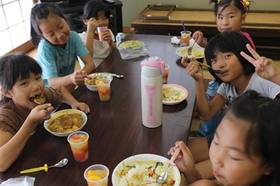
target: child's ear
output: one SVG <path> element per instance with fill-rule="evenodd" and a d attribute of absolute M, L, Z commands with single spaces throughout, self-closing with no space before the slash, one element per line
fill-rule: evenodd
<path fill-rule="evenodd" d="M 9 92 L 11 91 L 7 91 L 3 88 L 0 88 L 0 90 L 3 96 L 11 98 L 13 97 L 11 93 Z"/>
<path fill-rule="evenodd" d="M 246 19 L 247 14 L 243 14 L 241 20 L 242 18 L 241 23 L 242 24 L 244 24 Z"/>
<path fill-rule="evenodd" d="M 88 21 L 88 19 L 82 19 L 83 23 L 87 25 Z"/>
<path fill-rule="evenodd" d="M 272 163 L 268 163 L 267 162 L 266 167 L 263 174 L 266 175 L 270 175 L 273 171 L 275 168 L 275 167 Z"/>

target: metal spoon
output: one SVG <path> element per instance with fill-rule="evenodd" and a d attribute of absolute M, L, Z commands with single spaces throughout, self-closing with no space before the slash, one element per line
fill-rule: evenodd
<path fill-rule="evenodd" d="M 197 39 L 199 38 L 197 37 L 194 41 L 194 42 L 191 47 L 188 48 L 188 55 L 191 56 L 192 54 L 192 49 L 195 44 Z"/>
<path fill-rule="evenodd" d="M 180 151 L 180 150 L 181 149 L 177 148 L 174 153 L 170 160 L 167 162 L 169 164 L 165 171 L 156 177 L 156 182 L 161 184 L 166 182 L 168 173 L 168 168 L 169 170 L 170 166 L 175 165 L 174 162 L 178 155 Z"/>
<path fill-rule="evenodd" d="M 199 64 L 200 65 L 213 70 L 215 72 L 213 73 L 222 74 L 228 71 L 229 70 L 215 70 L 211 68 L 213 67 L 210 67 L 210 66 L 197 61 Z"/>
<path fill-rule="evenodd" d="M 33 168 L 21 171 L 20 173 L 22 174 L 26 173 L 30 173 L 37 172 L 43 170 L 46 172 L 48 171 L 48 169 L 55 167 L 63 167 L 68 163 L 68 159 L 66 158 L 63 159 L 59 162 L 54 165 L 49 166 L 46 164 L 43 165 L 45 166 L 34 168 Z"/>
<path fill-rule="evenodd" d="M 124 75 L 120 75 L 112 73 L 107 72 L 103 72 L 112 76 L 120 79 L 124 77 Z"/>

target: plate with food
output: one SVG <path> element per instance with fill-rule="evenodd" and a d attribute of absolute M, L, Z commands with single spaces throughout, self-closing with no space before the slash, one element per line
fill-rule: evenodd
<path fill-rule="evenodd" d="M 104 78 L 109 78 L 112 82 L 113 78 L 109 73 L 103 72 L 105 73 L 93 73 L 87 76 L 89 77 L 85 78 L 85 84 L 88 89 L 94 92 L 97 92 L 97 88 L 96 81 L 97 80 Z"/>
<path fill-rule="evenodd" d="M 162 98 L 163 104 L 168 105 L 174 105 L 180 103 L 186 99 L 188 95 L 188 91 L 183 87 L 179 85 L 175 84 L 164 84 L 162 90 L 163 91 Z"/>
<path fill-rule="evenodd" d="M 119 46 L 124 49 L 138 49 L 144 46 L 144 43 L 142 41 L 134 40 L 128 40 L 130 41 L 126 41 L 121 43 L 120 44 Z"/>
<path fill-rule="evenodd" d="M 189 46 L 185 46 L 187 47 L 181 47 L 176 50 L 176 54 L 181 57 L 188 56 L 189 58 L 194 57 L 197 59 L 205 58 L 204 57 L 204 48 L 200 47 L 193 47 L 192 50 L 192 54 L 190 55 L 188 55 L 188 52 Z"/>
<path fill-rule="evenodd" d="M 168 165 L 168 159 L 162 156 L 153 154 L 139 154 L 127 158 L 119 163 L 115 168 L 112 174 L 112 182 L 113 186 L 120 186 L 139 185 L 158 186 L 162 185 L 169 186 L 179 186 L 180 184 L 181 178 L 179 170 L 176 166 L 171 166 L 168 170 L 168 175 L 166 183 L 160 184 L 156 183 L 156 177 L 163 172 L 164 172 Z"/>
<path fill-rule="evenodd" d="M 52 114 L 50 119 L 45 121 L 44 123 L 44 127 L 47 131 L 56 136 L 60 137 L 64 137 L 68 136 L 72 132 L 81 130 L 83 128 L 87 121 L 87 115 L 83 112 L 79 110 L 73 109 L 67 109 L 59 111 L 58 111 Z"/>

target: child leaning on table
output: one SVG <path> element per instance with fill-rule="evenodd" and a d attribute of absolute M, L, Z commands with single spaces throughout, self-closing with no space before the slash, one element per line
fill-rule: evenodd
<path fill-rule="evenodd" d="M 71 92 L 78 86 L 84 84 L 84 78 L 95 69 L 95 65 L 88 51 L 85 47 L 79 36 L 76 32 L 71 31 L 63 14 L 54 4 L 42 3 L 36 3 L 31 11 L 31 39 L 34 45 L 38 47 L 37 54 L 37 60 L 42 68 L 43 72 L 43 76 L 46 86 L 63 86 Z M 77 59 L 78 55 L 86 66 L 80 71 L 74 72 Z"/>
<path fill-rule="evenodd" d="M 83 18 L 83 22 L 85 25 L 87 30 L 84 32 L 79 34 L 86 47 L 89 51 L 95 63 L 96 68 L 108 55 L 109 55 L 116 46 L 116 45 L 114 41 L 114 36 L 110 29 L 106 29 L 103 33 L 103 39 L 106 41 L 100 41 L 98 36 L 97 27 L 108 27 L 109 25 L 109 20 L 111 12 L 109 8 L 105 6 L 103 2 L 99 0 L 92 0 L 88 2 L 87 2 L 85 6 L 84 7 Z M 84 64 L 79 60 L 81 68 L 83 68 Z"/>
<path fill-rule="evenodd" d="M 32 58 L 23 53 L 18 53 L 16 54 L 7 55 L 0 58 L 0 83 L 2 98 L 0 102 L 0 172 L 6 171 L 17 158 L 23 149 L 30 136 L 34 131 L 38 124 L 50 118 L 51 112 L 61 104 L 62 102 L 70 105 L 74 109 L 80 109 L 87 114 L 90 110 L 87 104 L 79 102 L 64 88 L 53 88 L 44 86 L 44 82 L 41 76 L 42 74 L 42 70 L 38 63 Z M 46 100 L 46 104 L 36 104 L 33 100 L 36 96 L 43 96 Z"/>
<path fill-rule="evenodd" d="M 187 146 L 182 142 L 177 142 L 174 148 L 173 146 L 167 154 L 172 155 L 176 147 L 181 150 L 175 161 L 175 163 L 181 172 L 184 174 L 187 181 L 191 186 L 199 186 L 218 185 L 231 186 L 244 185 L 273 186 L 280 185 L 280 134 L 280 117 L 279 113 L 280 107 L 280 100 L 264 97 L 252 90 L 248 90 L 233 101 L 227 109 L 223 118 L 215 133 L 215 135 L 210 147 L 209 155 L 212 166 L 212 171 L 217 182 L 210 180 L 203 180 L 196 168 L 194 158 Z"/>
<path fill-rule="evenodd" d="M 250 42 L 251 46 L 255 49 L 255 46 L 253 41 L 249 34 L 241 31 L 241 27 L 245 22 L 246 17 L 249 10 L 250 1 L 246 0 L 210 0 L 210 3 L 214 3 L 214 13 L 216 17 L 216 25 L 219 32 L 230 31 L 234 31 L 242 33 Z M 203 38 L 203 33 L 200 31 L 196 31 L 192 36 L 200 46 L 205 47 L 207 43 Z"/>
<path fill-rule="evenodd" d="M 205 96 L 205 92 L 203 80 L 203 74 L 200 65 L 195 61 L 188 63 L 186 61 L 187 56 L 182 58 L 182 64 L 186 66 L 187 73 L 194 78 L 196 86 L 196 93 L 198 113 L 201 120 L 206 121 L 210 119 L 221 109 L 227 104 L 229 104 L 237 97 L 247 90 L 252 89 L 267 97 L 274 98 L 278 97 L 280 92 L 280 86 L 258 76 L 255 72 L 255 68 L 253 65 L 240 55 L 241 51 L 248 54 L 250 53 L 246 47 L 249 42 L 247 38 L 242 33 L 231 31 L 225 31 L 211 38 L 205 49 L 205 57 L 208 65 L 217 70 L 226 70 L 226 72 L 221 74 L 214 73 L 213 69 L 209 69 L 210 72 L 216 80 L 221 83 L 216 95 L 209 103 Z M 211 165 L 209 161 L 209 146 L 213 138 L 212 134 L 205 137 L 200 137 L 189 140 L 188 146 L 194 156 L 194 159 L 198 169 L 203 178 L 213 178 L 213 175 L 211 171 Z"/>

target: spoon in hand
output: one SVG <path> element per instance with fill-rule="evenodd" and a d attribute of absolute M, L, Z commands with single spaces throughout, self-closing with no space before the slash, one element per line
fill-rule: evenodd
<path fill-rule="evenodd" d="M 213 67 L 211 67 L 208 65 L 198 62 L 199 64 L 199 65 L 212 69 L 214 71 L 214 73 L 221 74 L 222 74 L 228 71 L 229 70 L 215 70 L 211 68 Z"/>
<path fill-rule="evenodd" d="M 63 167 L 68 163 L 68 159 L 66 158 L 63 159 L 59 162 L 54 165 L 50 166 L 49 166 L 46 164 L 43 165 L 45 166 L 34 168 L 33 168 L 21 171 L 20 173 L 22 174 L 26 173 L 30 173 L 37 172 L 43 170 L 46 172 L 48 171 L 48 169 L 55 167 Z"/>
<path fill-rule="evenodd" d="M 180 150 L 181 149 L 177 148 L 174 153 L 170 160 L 166 163 L 168 163 L 168 166 L 165 171 L 156 177 L 156 182 L 161 184 L 166 182 L 168 173 L 167 173 L 170 167 L 170 166 L 174 165 L 173 166 L 175 165 L 174 162 L 178 155 L 180 151 Z"/>

